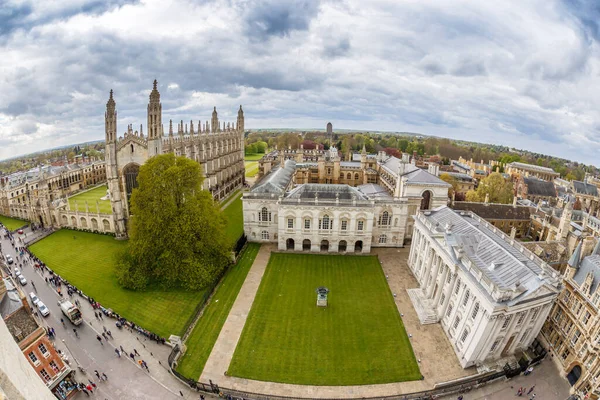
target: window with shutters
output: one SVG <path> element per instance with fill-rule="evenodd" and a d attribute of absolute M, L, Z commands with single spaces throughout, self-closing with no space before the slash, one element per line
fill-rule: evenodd
<path fill-rule="evenodd" d="M 464 343 L 467 338 L 469 334 L 469 333 L 468 329 L 465 329 L 462 334 L 460 339 L 461 343 Z"/>
<path fill-rule="evenodd" d="M 460 317 L 458 316 L 457 315 L 453 324 L 453 327 L 456 329 L 458 326 L 460 322 Z"/>
<path fill-rule="evenodd" d="M 453 304 L 450 303 L 448 306 L 447 312 L 446 315 L 448 317 L 451 315 L 453 307 Z"/>
<path fill-rule="evenodd" d="M 527 312 L 520 312 L 518 315 L 517 326 L 521 324 L 523 321 L 525 317 L 526 313 Z"/>
<path fill-rule="evenodd" d="M 458 294 L 460 290 L 461 282 L 461 281 L 459 278 L 455 288 L 455 294 Z"/>
<path fill-rule="evenodd" d="M 513 316 L 507 316 L 504 321 L 503 326 L 502 324 L 502 329 L 506 329 L 509 325 L 511 321 L 512 317 Z"/>
<path fill-rule="evenodd" d="M 479 303 L 477 301 L 474 306 L 471 317 L 474 321 L 477 316 L 479 311 L 479 307 L 480 307 Z"/>
<path fill-rule="evenodd" d="M 470 292 L 471 291 L 467 290 L 464 296 L 463 302 L 463 306 L 466 306 L 469 300 L 470 296 Z"/>
<path fill-rule="evenodd" d="M 499 338 L 495 340 L 490 349 L 490 352 L 494 352 L 499 346 L 499 343 L 500 345 L 502 339 L 500 338 Z"/>
<path fill-rule="evenodd" d="M 535 321 L 537 317 L 539 312 L 539 308 L 536 308 L 532 313 L 531 317 L 530 322 L 534 322 Z"/>

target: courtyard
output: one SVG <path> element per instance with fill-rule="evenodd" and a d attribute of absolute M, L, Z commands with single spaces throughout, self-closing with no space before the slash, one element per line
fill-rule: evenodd
<path fill-rule="evenodd" d="M 226 227 L 225 234 L 229 242 L 234 246 L 243 233 L 243 210 L 241 197 L 243 193 L 240 191 L 235 193 L 226 201 L 225 206 L 222 210 L 226 221 Z"/>
<path fill-rule="evenodd" d="M 104 214 L 112 214 L 111 204 L 110 200 L 101 200 L 102 197 L 106 196 L 107 188 L 105 184 L 75 195 L 68 198 L 69 206 L 72 211 L 75 211 L 75 201 L 80 212 L 85 212 L 85 202 L 87 201 L 89 208 L 90 213 L 96 213 L 96 201 L 98 201 L 99 211 Z"/>
<path fill-rule="evenodd" d="M 11 231 L 13 231 L 19 228 L 29 224 L 29 222 L 24 220 L 9 217 L 1 215 L 0 216 L 0 223 L 1 223 L 7 228 Z"/>
<path fill-rule="evenodd" d="M 265 381 L 307 385 L 360 385 L 419 380 L 421 375 L 409 340 L 377 257 L 366 256 L 313 255 L 272 253 L 228 370 L 229 376 Z M 324 285 L 330 290 L 328 307 L 317 307 L 315 289 Z"/>
<path fill-rule="evenodd" d="M 116 279 L 114 258 L 116 253 L 124 248 L 127 242 L 116 240 L 111 236 L 62 229 L 30 246 L 30 250 L 51 269 L 76 286 L 86 294 L 127 319 L 161 336 L 168 338 L 170 334 L 180 335 L 184 332 L 198 305 L 203 298 L 203 292 L 177 291 L 178 290 L 167 291 L 156 288 L 143 291 L 133 291 L 122 288 Z"/>

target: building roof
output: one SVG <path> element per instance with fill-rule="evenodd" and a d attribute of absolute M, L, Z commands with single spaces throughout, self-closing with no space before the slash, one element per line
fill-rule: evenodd
<path fill-rule="evenodd" d="M 580 286 L 585 282 L 586 277 L 590 274 L 592 275 L 592 282 L 589 293 L 593 293 L 597 288 L 600 281 L 600 255 L 596 254 L 591 255 L 586 257 L 582 260 L 578 269 L 573 276 L 573 280 Z"/>
<path fill-rule="evenodd" d="M 4 319 L 7 326 L 10 332 L 18 343 L 20 343 L 24 339 L 34 332 L 38 327 L 37 323 L 29 311 L 26 307 L 22 307 Z"/>
<path fill-rule="evenodd" d="M 473 177 L 469 175 L 464 173 L 447 171 L 444 171 L 440 173 L 443 174 L 447 174 L 452 177 L 458 180 L 462 181 L 473 182 L 474 178 Z"/>
<path fill-rule="evenodd" d="M 437 239 L 444 249 L 477 285 L 481 286 L 488 295 L 494 292 L 493 286 L 502 291 L 501 296 L 495 298 L 497 302 L 509 301 L 514 304 L 524 300 L 531 295 L 535 297 L 551 294 L 556 294 L 558 290 L 559 280 L 548 275 L 550 268 L 534 255 L 528 252 L 523 252 L 522 246 L 494 228 L 491 227 L 471 213 L 460 214 L 449 208 L 444 206 L 434 210 L 419 213 L 417 219 L 421 221 L 426 221 L 426 226 L 435 234 L 441 234 L 444 238 Z M 549 283 L 554 289 L 537 291 L 543 286 L 548 286 Z M 489 281 L 493 284 L 492 289 L 485 288 Z"/>
<path fill-rule="evenodd" d="M 359 167 L 361 166 L 360 162 L 350 161 L 341 161 L 340 164 L 341 167 L 355 167 L 353 168 Z"/>
<path fill-rule="evenodd" d="M 563 241 L 554 241 L 522 242 L 522 246 L 528 249 L 541 259 L 550 264 L 559 264 L 563 263 L 568 255 L 566 239 Z"/>
<path fill-rule="evenodd" d="M 355 188 L 345 184 L 302 184 L 291 191 L 286 197 L 286 199 L 307 199 L 314 200 L 315 198 L 319 201 L 336 200 L 336 199 L 349 201 L 350 200 L 369 200 L 366 196 Z"/>
<path fill-rule="evenodd" d="M 527 187 L 527 194 L 533 196 L 556 197 L 557 193 L 553 182 L 549 181 L 545 181 L 534 177 L 523 177 L 523 182 Z"/>
<path fill-rule="evenodd" d="M 405 183 L 409 185 L 420 185 L 422 184 L 432 186 L 436 186 L 451 187 L 451 185 L 436 176 L 431 174 L 427 171 L 416 167 L 413 170 L 402 175 L 403 179 L 406 179 Z"/>
<path fill-rule="evenodd" d="M 507 164 L 506 168 L 514 167 L 515 168 L 531 171 L 538 172 L 546 173 L 557 176 L 560 176 L 560 174 L 556 172 L 551 168 L 535 165 L 518 162 L 513 162 L 508 164 Z"/>
<path fill-rule="evenodd" d="M 373 199 L 392 199 L 392 197 L 386 189 L 380 185 L 369 183 L 370 184 L 365 184 L 357 186 L 356 189 L 367 196 L 368 198 Z"/>
<path fill-rule="evenodd" d="M 483 203 L 464 202 L 459 202 L 455 201 L 451 208 L 461 211 L 470 211 L 487 220 L 530 220 L 531 208 L 527 206 L 523 206 L 519 205 L 515 206 L 511 204 Z"/>
<path fill-rule="evenodd" d="M 580 263 L 581 257 L 582 248 L 582 244 L 583 243 L 579 242 L 575 250 L 568 261 L 568 265 L 574 268 L 578 268 Z"/>
<path fill-rule="evenodd" d="M 598 195 L 598 190 L 597 186 L 585 182 L 577 181 L 572 181 L 572 185 L 573 191 L 579 194 L 595 196 L 597 197 Z"/>
<path fill-rule="evenodd" d="M 294 173 L 296 164 L 294 160 L 286 160 L 283 169 L 280 165 L 275 168 L 260 181 L 251 191 L 253 193 L 276 194 L 280 195 L 283 194 L 290 183 Z"/>
<path fill-rule="evenodd" d="M 360 162 L 361 160 L 361 154 L 359 153 L 353 153 L 352 156 L 352 161 L 356 161 Z M 372 154 L 367 154 L 367 158 L 376 158 L 376 155 Z"/>
<path fill-rule="evenodd" d="M 6 292 L 2 299 L 0 299 L 0 314 L 4 319 L 16 311 L 23 306 L 20 296 L 16 288 L 10 279 L 4 277 L 3 282 L 6 288 Z"/>

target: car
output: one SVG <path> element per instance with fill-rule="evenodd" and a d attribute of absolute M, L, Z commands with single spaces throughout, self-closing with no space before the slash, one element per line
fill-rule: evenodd
<path fill-rule="evenodd" d="M 37 305 L 40 301 L 36 294 L 34 292 L 30 292 L 29 295 L 30 298 L 33 304 L 33 305 Z"/>
<path fill-rule="evenodd" d="M 42 301 L 38 301 L 37 306 L 40 313 L 44 317 L 49 315 L 50 313 L 50 311 L 45 305 Z"/>
<path fill-rule="evenodd" d="M 23 230 L 21 229 L 20 229 L 16 232 L 19 234 L 23 234 Z"/>
<path fill-rule="evenodd" d="M 14 262 L 11 256 L 10 255 L 6 255 L 6 257 L 5 257 L 8 264 L 12 264 Z"/>
<path fill-rule="evenodd" d="M 27 283 L 27 281 L 25 277 L 21 275 L 19 275 L 18 274 L 17 279 L 22 286 L 25 286 Z"/>
<path fill-rule="evenodd" d="M 15 276 L 17 276 L 21 275 L 21 272 L 19 268 L 15 268 L 14 272 L 15 274 Z"/>

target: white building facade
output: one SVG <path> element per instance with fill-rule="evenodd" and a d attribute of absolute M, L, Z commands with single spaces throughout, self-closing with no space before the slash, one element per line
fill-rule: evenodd
<path fill-rule="evenodd" d="M 289 160 L 271 170 L 249 193 L 245 193 L 243 198 L 244 230 L 249 241 L 277 243 L 279 250 L 316 252 L 369 253 L 372 247 L 402 247 L 411 236 L 413 221 L 410 216 L 415 214 L 420 207 L 435 207 L 446 203 L 449 185 L 435 176 L 405 161 L 392 157 L 387 157 L 380 164 L 382 184 L 368 183 L 354 187 L 347 184 L 321 183 L 309 183 L 295 184 L 295 176 L 298 166 L 294 160 Z"/>
<path fill-rule="evenodd" d="M 429 211 L 419 212 L 416 216 L 413 236 L 408 265 L 421 286 L 409 294 L 422 323 L 440 322 L 463 368 L 491 363 L 497 360 L 511 357 L 520 350 L 528 348 L 541 329 L 560 290 L 560 279 L 555 271 L 531 252 L 492 225 L 470 212 L 457 212 L 445 206 Z"/>

